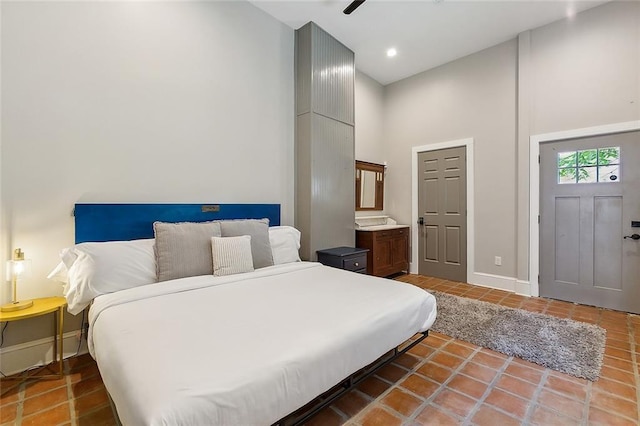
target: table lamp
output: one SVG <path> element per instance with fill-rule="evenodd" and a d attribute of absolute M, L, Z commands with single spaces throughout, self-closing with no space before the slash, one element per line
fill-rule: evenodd
<path fill-rule="evenodd" d="M 17 297 L 17 283 L 20 277 L 24 277 L 28 275 L 30 268 L 30 260 L 25 260 L 24 253 L 19 247 L 14 252 L 12 260 L 7 261 L 7 280 L 11 280 L 12 284 L 12 302 L 1 306 L 0 307 L 0 312 L 9 312 L 16 311 L 28 308 L 33 305 L 33 301 L 29 300 L 19 301 Z"/>

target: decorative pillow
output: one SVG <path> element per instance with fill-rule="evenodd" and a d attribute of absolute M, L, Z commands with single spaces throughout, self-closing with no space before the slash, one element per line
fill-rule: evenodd
<path fill-rule="evenodd" d="M 223 276 L 254 271 L 251 247 L 251 236 L 247 235 L 233 237 L 211 237 L 213 273 L 214 276 Z"/>
<path fill-rule="evenodd" d="M 156 265 L 152 239 L 105 242 L 95 243 L 82 243 L 63 250 L 59 256 L 64 260 L 49 274 L 49 278 L 66 283 L 64 294 L 67 300 L 69 312 L 75 315 L 82 311 L 96 296 L 156 282 Z"/>
<path fill-rule="evenodd" d="M 274 265 L 301 261 L 299 254 L 301 232 L 295 228 L 290 226 L 275 226 L 269 228 L 269 236 Z"/>
<path fill-rule="evenodd" d="M 162 281 L 198 275 L 209 275 L 213 273 L 212 263 L 211 238 L 221 236 L 220 222 L 206 222 L 196 223 L 188 222 L 176 223 L 154 222 L 153 226 L 156 240 L 155 249 L 158 281 Z"/>
<path fill-rule="evenodd" d="M 264 267 L 274 265 L 269 236 L 269 219 L 247 219 L 245 220 L 230 220 L 220 222 L 222 237 L 230 237 L 246 235 L 251 236 L 251 249 L 254 269 L 258 269 Z"/>

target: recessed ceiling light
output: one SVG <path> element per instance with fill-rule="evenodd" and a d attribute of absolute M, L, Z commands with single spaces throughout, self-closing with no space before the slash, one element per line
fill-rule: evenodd
<path fill-rule="evenodd" d="M 389 57 L 393 57 L 397 55 L 397 50 L 395 48 L 391 48 L 387 50 L 387 56 Z"/>

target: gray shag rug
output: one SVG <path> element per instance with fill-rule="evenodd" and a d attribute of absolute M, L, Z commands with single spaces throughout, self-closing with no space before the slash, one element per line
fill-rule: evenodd
<path fill-rule="evenodd" d="M 603 361 L 606 333 L 604 329 L 595 325 L 507 307 L 435 291 L 429 291 L 436 297 L 438 313 L 431 330 L 505 354 L 523 359 L 560 372 L 594 381 L 598 379 Z"/>

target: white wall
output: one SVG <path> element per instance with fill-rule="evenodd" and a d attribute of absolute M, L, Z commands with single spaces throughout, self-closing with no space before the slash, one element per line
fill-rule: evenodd
<path fill-rule="evenodd" d="M 386 155 L 393 169 L 387 175 L 386 211 L 402 223 L 411 223 L 411 147 L 474 137 L 475 153 L 475 176 L 467 176 L 475 181 L 475 271 L 512 277 L 515 272 L 515 144 L 516 88 L 517 66 L 516 58 L 517 44 L 513 40 L 387 86 L 385 95 L 386 108 L 385 125 Z M 493 266 L 493 256 L 502 256 L 502 266 Z"/>
<path fill-rule="evenodd" d="M 383 164 L 387 161 L 385 154 L 385 146 L 383 134 L 384 112 L 384 86 L 360 71 L 356 71 L 355 90 L 355 159 L 374 163 Z M 364 211 L 355 213 L 356 217 L 363 216 L 369 216 L 386 213 L 384 207 L 382 211 Z"/>
<path fill-rule="evenodd" d="M 2 4 L 2 210 L 8 214 L 2 232 L 12 247 L 21 247 L 33 262 L 33 277 L 19 286 L 22 299 L 61 294 L 60 287 L 44 278 L 57 263 L 59 250 L 74 243 L 72 209 L 75 202 L 159 202 L 282 203 L 282 223 L 293 224 L 293 135 L 294 129 L 293 30 L 246 2 L 6 2 Z M 18 323 L 8 331 L 6 345 L 16 340 Z M 10 298 L 7 285 L 2 288 L 2 303 Z M 41 334 L 49 335 L 48 325 Z M 36 330 L 30 338 L 39 338 Z"/>
<path fill-rule="evenodd" d="M 523 33 L 516 39 L 468 56 L 385 87 L 384 143 L 386 159 L 392 166 L 386 182 L 386 207 L 389 214 L 408 224 L 411 217 L 411 147 L 471 137 L 475 139 L 475 272 L 486 276 L 482 283 L 524 291 L 528 286 L 529 236 L 529 137 L 536 134 L 623 122 L 640 119 L 640 2 L 614 1 L 552 24 Z M 502 256 L 502 266 L 493 265 L 494 256 Z"/>
<path fill-rule="evenodd" d="M 356 71 L 355 100 L 355 158 L 358 160 L 381 164 L 386 161 L 385 154 L 383 133 L 384 111 L 384 86 L 360 71 Z"/>
<path fill-rule="evenodd" d="M 3 156 L 2 149 L 2 111 L 3 107 L 2 88 L 0 83 L 0 283 L 6 283 L 2 277 L 5 277 L 6 271 L 5 259 L 9 259 L 9 250 L 8 232 L 6 232 L 7 226 L 6 222 L 7 218 L 6 206 L 3 200 L 3 187 L 2 160 Z M 0 36 L 2 29 L 2 12 L 3 10 L 2 3 L 0 3 Z M 2 57 L 2 44 L 0 39 L 0 62 Z M 0 82 L 2 82 L 2 72 L 1 61 L 0 64 Z"/>
<path fill-rule="evenodd" d="M 582 12 L 573 19 L 566 19 L 531 31 L 532 102 L 530 107 L 531 134 L 539 134 L 640 119 L 640 3 L 636 1 L 617 1 Z"/>
<path fill-rule="evenodd" d="M 565 19 L 521 34 L 519 38 L 519 108 L 518 123 L 519 127 L 518 144 L 518 270 L 517 277 L 524 282 L 529 280 L 528 262 L 529 258 L 529 137 L 535 135 L 626 122 L 640 119 L 640 2 L 614 1 L 583 12 L 570 19 Z M 533 279 L 538 280 L 535 271 Z"/>

